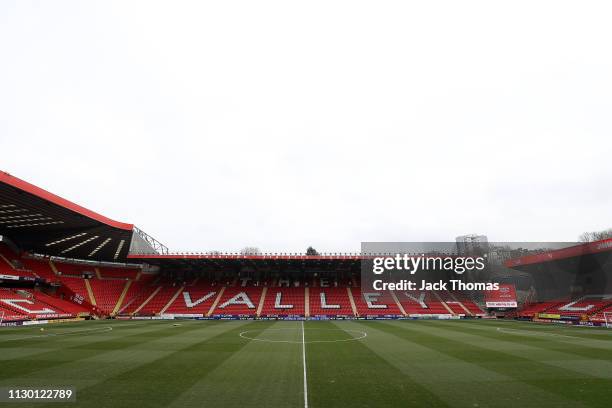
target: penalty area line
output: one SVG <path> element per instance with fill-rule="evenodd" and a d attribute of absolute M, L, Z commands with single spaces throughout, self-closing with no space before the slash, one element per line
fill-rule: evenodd
<path fill-rule="evenodd" d="M 559 337 L 572 339 L 585 340 L 584 338 L 554 333 L 545 332 L 541 331 L 539 332 L 528 329 L 524 329 L 504 328 L 497 327 L 496 330 L 501 333 L 517 335 L 537 336 L 546 337 L 546 336 L 555 337 Z"/>

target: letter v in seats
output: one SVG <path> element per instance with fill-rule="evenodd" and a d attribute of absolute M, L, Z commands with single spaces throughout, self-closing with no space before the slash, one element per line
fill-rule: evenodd
<path fill-rule="evenodd" d="M 204 302 L 212 297 L 217 293 L 215 292 L 210 292 L 204 296 L 199 299 L 192 301 L 190 294 L 186 291 L 183 292 L 183 296 L 185 303 L 186 307 L 191 308 L 195 307 Z"/>

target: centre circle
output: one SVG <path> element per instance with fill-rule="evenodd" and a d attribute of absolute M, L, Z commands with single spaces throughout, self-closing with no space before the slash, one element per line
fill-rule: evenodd
<path fill-rule="evenodd" d="M 304 329 L 305 337 L 312 336 L 313 333 L 320 332 L 338 332 L 355 336 L 348 338 L 329 339 L 321 340 L 312 340 L 302 341 L 301 336 L 303 331 L 293 328 L 283 328 L 279 329 L 266 329 L 262 332 L 259 330 L 247 330 L 239 333 L 239 337 L 246 339 L 255 341 L 275 343 L 293 343 L 298 344 L 346 342 L 360 340 L 367 337 L 367 333 L 363 331 L 357 330 L 329 329 Z M 288 340 L 282 339 L 284 332 L 294 333 L 301 338 L 298 340 Z"/>

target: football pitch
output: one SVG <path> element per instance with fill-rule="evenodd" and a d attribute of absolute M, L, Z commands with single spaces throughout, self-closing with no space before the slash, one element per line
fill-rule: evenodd
<path fill-rule="evenodd" d="M 28 388 L 75 387 L 77 401 L 58 403 L 11 403 L 4 406 L 129 407 L 367 407 L 557 407 L 610 406 L 612 399 L 612 330 L 603 329 L 540 325 L 524 322 L 475 321 L 121 321 L 106 320 L 45 326 L 44 332 L 38 327 L 0 328 L 0 387 Z"/>

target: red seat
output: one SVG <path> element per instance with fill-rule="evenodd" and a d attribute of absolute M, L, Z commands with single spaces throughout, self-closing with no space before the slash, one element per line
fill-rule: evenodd
<path fill-rule="evenodd" d="M 351 306 L 346 287 L 314 287 L 309 289 L 310 316 L 355 316 Z"/>
<path fill-rule="evenodd" d="M 261 313 L 262 316 L 280 317 L 285 316 L 304 316 L 305 312 L 305 287 L 271 287 L 267 289 L 266 298 Z"/>
<path fill-rule="evenodd" d="M 199 282 L 193 286 L 186 286 L 183 290 L 166 311 L 169 314 L 206 315 L 214 302 L 221 288 L 220 286 L 212 285 L 207 282 Z"/>
<path fill-rule="evenodd" d="M 360 316 L 401 316 L 402 314 L 397 304 L 389 292 L 369 292 L 363 293 L 359 288 L 355 287 L 350 289 L 354 300 L 357 311 Z"/>
<path fill-rule="evenodd" d="M 262 294 L 263 288 L 261 287 L 245 287 L 236 286 L 232 287 L 227 287 L 222 296 L 213 313 L 213 315 L 219 315 L 248 316 L 252 317 L 256 315 L 257 308 Z"/>

